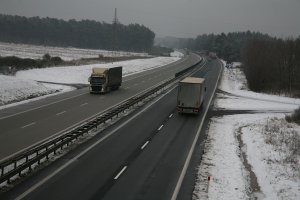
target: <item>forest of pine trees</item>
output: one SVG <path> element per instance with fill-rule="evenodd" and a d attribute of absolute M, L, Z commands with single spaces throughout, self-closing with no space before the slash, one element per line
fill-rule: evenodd
<path fill-rule="evenodd" d="M 137 51 L 149 51 L 153 45 L 155 34 L 148 28 L 142 25 L 136 24 L 125 25 L 117 23 L 115 34 L 113 33 L 114 25 L 103 22 L 99 22 L 92 20 L 85 20 L 77 21 L 73 19 L 66 21 L 61 19 L 33 17 L 29 18 L 18 16 L 4 15 L 0 14 L 0 41 L 5 42 L 20 43 L 41 45 L 56 46 L 86 48 L 99 49 L 114 50 Z"/>
<path fill-rule="evenodd" d="M 199 50 L 205 50 L 217 53 L 218 56 L 229 62 L 235 61 L 239 61 L 241 58 L 241 48 L 245 45 L 247 41 L 254 39 L 260 39 L 269 40 L 271 37 L 265 34 L 254 32 L 246 31 L 248 32 L 234 32 L 226 34 L 223 33 L 219 34 L 205 34 L 197 36 L 195 40 L 189 41 L 188 46 L 190 49 Z"/>
<path fill-rule="evenodd" d="M 279 94 L 284 94 L 292 96 L 300 97 L 300 36 L 296 39 L 290 38 L 286 39 L 276 38 L 262 33 L 246 31 L 248 32 L 236 32 L 225 34 L 208 34 L 200 35 L 194 39 L 186 40 L 186 47 L 198 51 L 205 50 L 217 53 L 218 57 L 223 59 L 229 62 L 238 61 L 242 62 L 242 66 L 246 76 L 249 88 L 254 91 L 259 92 L 265 92 Z"/>

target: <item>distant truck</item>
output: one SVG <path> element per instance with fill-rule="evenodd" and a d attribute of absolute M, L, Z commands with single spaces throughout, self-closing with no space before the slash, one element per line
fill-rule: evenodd
<path fill-rule="evenodd" d="M 198 114 L 201 109 L 204 100 L 204 96 L 206 91 L 205 82 L 205 78 L 187 77 L 186 78 L 182 80 L 179 82 L 177 100 L 177 111 L 180 113 L 191 113 Z"/>
<path fill-rule="evenodd" d="M 122 80 L 122 66 L 119 67 L 109 68 L 94 68 L 93 67 L 91 76 L 89 77 L 90 87 L 90 93 L 106 93 L 112 90 L 117 90 L 121 86 Z"/>

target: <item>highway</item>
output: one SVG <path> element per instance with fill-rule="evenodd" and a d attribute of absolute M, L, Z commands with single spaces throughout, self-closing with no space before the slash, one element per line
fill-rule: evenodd
<path fill-rule="evenodd" d="M 202 67 L 194 76 L 205 77 L 207 81 L 207 91 L 201 114 L 194 116 L 177 114 L 175 109 L 177 92 L 176 87 L 154 101 L 147 104 L 142 108 L 123 118 L 117 123 L 80 146 L 32 176 L 8 192 L 0 195 L 0 199 L 67 199 L 106 199 L 110 200 L 121 199 L 165 200 L 170 199 L 191 199 L 191 192 L 186 195 L 179 195 L 184 181 L 186 170 L 190 163 L 194 150 L 195 144 L 201 142 L 199 136 L 204 118 L 213 97 L 222 69 L 221 63 L 215 60 Z M 193 181 L 188 184 L 193 185 Z"/>
<path fill-rule="evenodd" d="M 123 78 L 123 82 L 120 90 L 103 95 L 93 95 L 89 94 L 88 88 L 85 88 L 35 101 L 6 109 L 0 110 L 0 125 L 1 129 L 0 136 L 0 160 L 3 160 L 25 149 L 27 149 L 52 137 L 56 136 L 88 119 L 93 116 L 120 102 L 125 100 L 134 95 L 168 78 L 173 77 L 175 73 L 192 65 L 200 60 L 200 57 L 194 54 L 191 54 L 176 62 L 163 67 L 128 76 Z"/>

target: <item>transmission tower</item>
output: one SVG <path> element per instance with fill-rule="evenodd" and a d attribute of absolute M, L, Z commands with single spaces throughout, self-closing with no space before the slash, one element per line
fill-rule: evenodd
<path fill-rule="evenodd" d="M 117 52 L 116 52 L 118 49 L 118 27 L 119 21 L 117 17 L 117 8 L 115 8 L 114 14 L 113 25 L 112 23 L 113 27 L 113 31 L 112 36 L 113 36 L 112 41 L 113 39 L 112 44 L 113 57 L 116 57 L 117 56 Z"/>
<path fill-rule="evenodd" d="M 114 18 L 113 23 L 115 25 L 119 23 L 117 16 L 117 8 L 115 8 Z"/>

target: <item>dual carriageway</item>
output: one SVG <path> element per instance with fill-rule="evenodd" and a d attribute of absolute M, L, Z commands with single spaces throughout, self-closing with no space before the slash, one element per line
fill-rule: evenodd
<path fill-rule="evenodd" d="M 175 109 L 176 101 L 176 85 L 171 87 L 153 100 L 145 104 L 89 140 L 50 164 L 10 190 L 0 195 L 6 199 L 158 199 L 186 199 L 190 197 L 193 187 L 194 160 L 198 157 L 194 150 L 201 147 L 201 143 L 205 136 L 201 131 L 205 116 L 215 92 L 222 68 L 221 64 L 217 59 L 210 62 L 203 61 L 196 66 L 193 76 L 205 77 L 207 81 L 207 92 L 202 112 L 197 116 L 178 115 Z M 81 89 L 1 111 L 0 120 L 1 131 L 0 136 L 0 160 L 8 159 L 12 156 L 61 134 L 67 130 L 75 127 L 94 116 L 135 95 L 174 76 L 174 74 L 200 61 L 200 57 L 192 53 L 179 61 L 163 67 L 129 76 L 124 78 L 121 89 L 105 95 L 90 95 L 87 88 Z"/>

